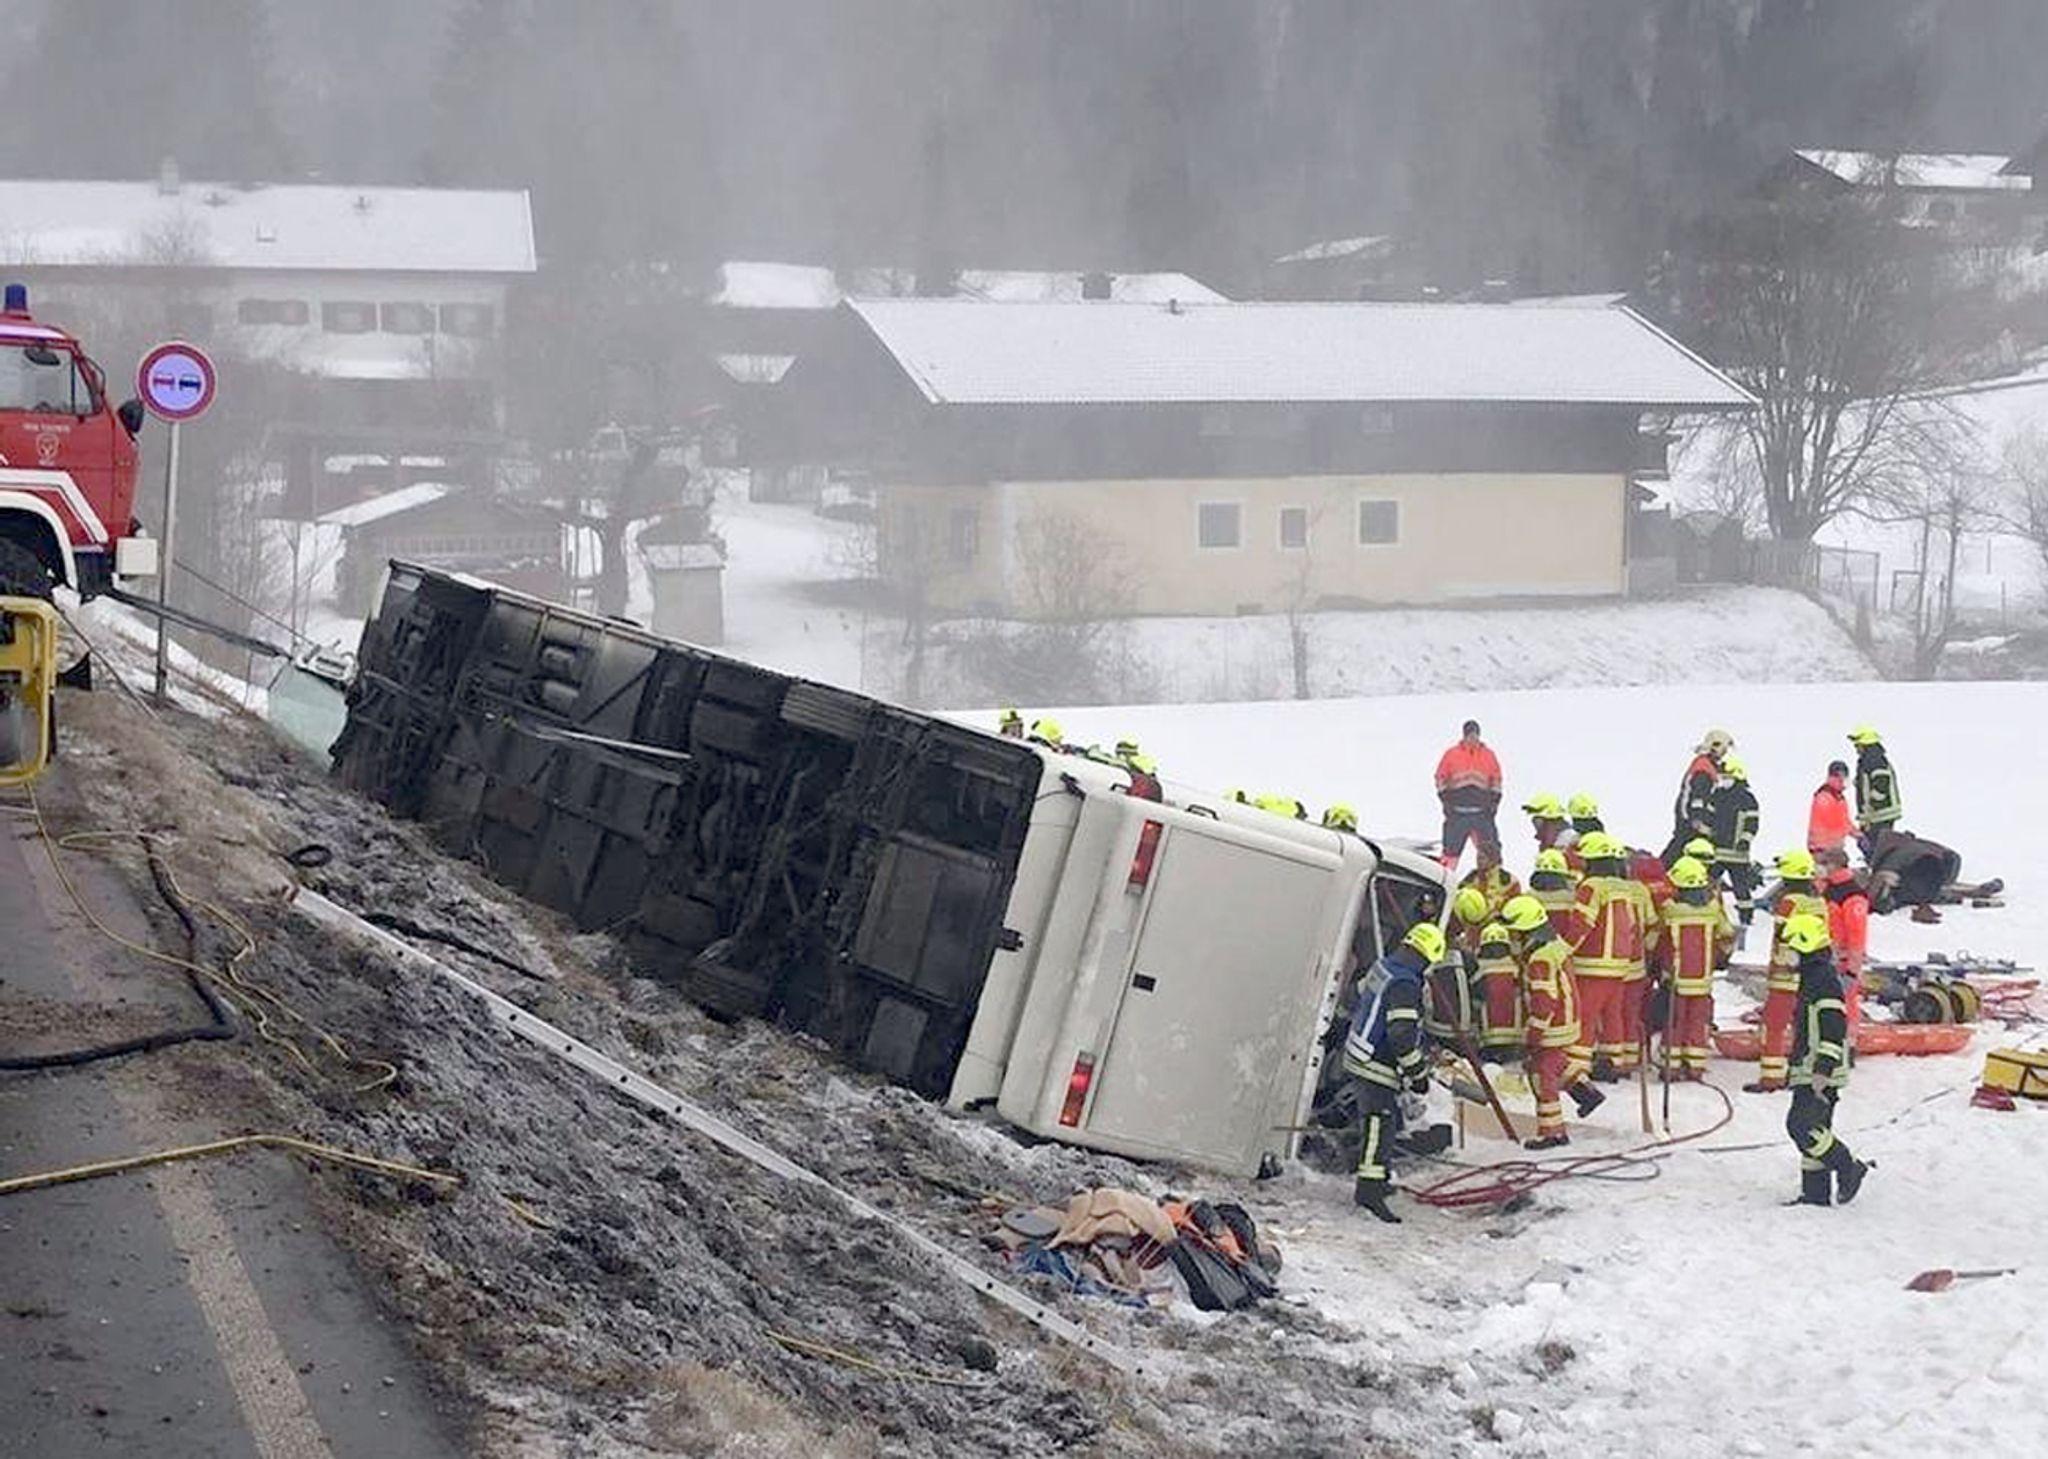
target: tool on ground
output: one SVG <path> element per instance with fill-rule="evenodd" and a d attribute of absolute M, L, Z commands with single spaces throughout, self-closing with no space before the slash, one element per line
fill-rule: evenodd
<path fill-rule="evenodd" d="M 1947 1290 L 1958 1282 L 1994 1278 L 2015 1273 L 2017 1268 L 2008 1267 L 1989 1269 L 1959 1270 L 1946 1268 L 1930 1269 L 1917 1274 L 1905 1284 L 1907 1290 L 1926 1293 L 1933 1293 Z"/>
<path fill-rule="evenodd" d="M 1473 1073 L 1478 1085 L 1501 1127 L 1504 1137 L 1510 1141 L 1515 1141 L 1519 1138 L 1511 1120 L 1484 1070 L 1479 1053 L 1468 1031 L 1460 1034 L 1460 1050 Z"/>

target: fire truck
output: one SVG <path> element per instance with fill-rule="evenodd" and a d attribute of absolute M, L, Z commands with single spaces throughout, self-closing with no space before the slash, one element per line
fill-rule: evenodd
<path fill-rule="evenodd" d="M 71 334 L 31 317 L 25 285 L 9 283 L 0 299 L 0 594 L 48 598 L 56 585 L 70 587 L 82 600 L 116 588 L 122 580 L 156 575 L 159 546 L 133 517 L 139 463 L 138 436 L 145 412 L 139 399 L 113 404 L 106 375 Z"/>

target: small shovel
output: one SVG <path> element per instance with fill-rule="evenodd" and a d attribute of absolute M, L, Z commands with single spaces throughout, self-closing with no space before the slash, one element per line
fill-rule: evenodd
<path fill-rule="evenodd" d="M 1907 1290 L 1929 1293 L 1945 1291 L 1959 1281 L 1993 1278 L 2015 1273 L 2018 1268 L 2006 1268 L 1963 1270 L 1942 1268 L 1923 1271 L 1911 1279 L 1906 1285 Z"/>

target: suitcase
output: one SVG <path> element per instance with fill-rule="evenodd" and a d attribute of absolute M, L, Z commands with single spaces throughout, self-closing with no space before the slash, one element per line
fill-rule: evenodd
<path fill-rule="evenodd" d="M 1999 1049 L 1987 1053 L 1982 1080 L 1983 1085 L 2021 1098 L 2048 1101 L 2048 1050 Z"/>

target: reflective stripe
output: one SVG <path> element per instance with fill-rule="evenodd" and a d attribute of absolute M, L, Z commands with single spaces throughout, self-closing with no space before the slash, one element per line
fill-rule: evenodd
<path fill-rule="evenodd" d="M 1387 1173 L 1385 1167 L 1378 1158 L 1382 1129 L 1385 1117 L 1377 1114 L 1370 1114 L 1365 1118 L 1360 1160 L 1357 1169 L 1358 1176 L 1374 1180 L 1385 1180 Z"/>

